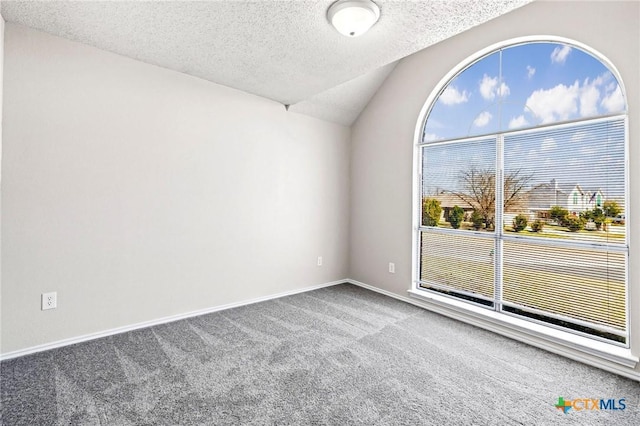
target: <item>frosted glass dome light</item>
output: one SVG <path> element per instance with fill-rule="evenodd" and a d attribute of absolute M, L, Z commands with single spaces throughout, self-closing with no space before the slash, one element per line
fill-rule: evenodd
<path fill-rule="evenodd" d="M 356 37 L 366 32 L 378 21 L 380 14 L 380 10 L 378 6 L 370 0 L 339 0 L 329 7 L 327 15 L 329 20 L 336 29 L 342 34 L 351 37 Z"/>

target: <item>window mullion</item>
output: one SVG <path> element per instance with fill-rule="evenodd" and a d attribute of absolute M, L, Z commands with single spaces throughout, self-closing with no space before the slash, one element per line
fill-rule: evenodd
<path fill-rule="evenodd" d="M 558 79 L 556 86 L 542 81 L 532 66 L 526 66 L 527 86 L 517 87 L 521 80 L 510 72 L 521 57 L 541 57 L 540 66 L 558 52 L 568 53 L 573 48 L 565 44 L 544 42 L 539 45 L 513 46 L 523 50 L 496 49 L 481 58 L 482 65 L 474 68 L 475 62 L 459 72 L 437 93 L 416 136 L 418 205 L 415 247 L 418 254 L 414 282 L 416 287 L 494 310 L 500 318 L 511 315 L 549 326 L 628 346 L 629 314 L 629 192 L 627 107 L 621 85 L 613 72 L 607 73 L 607 63 L 597 63 L 586 57 L 582 60 L 593 76 L 575 85 L 598 94 L 602 102 L 590 99 L 586 108 L 565 114 L 564 107 L 556 105 L 558 96 L 570 96 Z M 573 63 L 581 53 L 577 49 L 570 59 Z"/>
<path fill-rule="evenodd" d="M 414 277 L 414 285 L 416 289 L 419 288 L 419 281 L 421 277 L 421 271 L 422 263 L 421 259 L 422 253 L 422 233 L 419 231 L 423 224 L 423 215 L 422 202 L 424 189 L 423 174 L 423 161 L 425 150 L 425 146 L 418 146 L 417 150 L 419 153 L 417 161 L 417 181 L 416 183 L 419 189 L 416 194 L 418 198 L 417 203 L 418 213 L 417 211 L 418 223 L 416 224 L 415 235 L 415 246 L 417 249 L 417 255 L 418 259 L 415 263 Z"/>
<path fill-rule="evenodd" d="M 502 271 L 503 267 L 502 256 L 503 217 L 504 191 L 504 154 L 503 150 L 504 144 L 504 136 L 500 134 L 496 136 L 496 167 L 495 190 L 495 229 L 494 274 L 494 281 L 495 311 L 502 311 L 503 290 L 502 281 Z"/>

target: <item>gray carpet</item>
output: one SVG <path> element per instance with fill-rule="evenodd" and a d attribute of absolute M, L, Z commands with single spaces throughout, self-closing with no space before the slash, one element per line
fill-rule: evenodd
<path fill-rule="evenodd" d="M 640 385 L 636 382 L 604 372 L 360 288 L 345 284 L 96 340 L 7 361 L 0 363 L 2 425 L 221 425 L 234 424 L 279 425 L 447 425 L 496 425 L 515 424 L 538 425 L 640 425 Z M 627 398 L 625 411 L 559 411 L 553 406 L 559 398 Z"/>

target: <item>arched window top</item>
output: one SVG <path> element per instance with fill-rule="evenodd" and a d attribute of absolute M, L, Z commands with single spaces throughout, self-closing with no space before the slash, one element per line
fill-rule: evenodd
<path fill-rule="evenodd" d="M 604 62 L 580 47 L 568 43 L 552 42 L 527 42 L 500 48 L 480 58 L 455 75 L 445 86 L 433 103 L 423 130 L 423 142 L 442 140 L 502 132 L 579 119 L 622 113 L 626 112 L 626 102 L 622 88 L 614 74 Z"/>
<path fill-rule="evenodd" d="M 629 238 L 625 217 L 630 219 L 627 180 L 628 117 L 623 84 L 612 62 L 579 43 L 550 37 L 542 43 L 528 38 L 489 47 L 448 73 L 424 105 L 416 131 L 415 182 L 420 182 L 415 193 L 414 290 L 428 292 L 433 298 L 456 299 L 456 309 L 461 301 L 496 311 L 498 316 L 510 322 L 515 317 L 628 348 L 629 324 L 627 298 Z"/>

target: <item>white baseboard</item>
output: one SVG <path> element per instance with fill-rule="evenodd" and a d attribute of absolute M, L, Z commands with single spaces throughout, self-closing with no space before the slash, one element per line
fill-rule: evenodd
<path fill-rule="evenodd" d="M 351 279 L 344 279 L 331 282 L 233 303 L 166 317 L 66 339 L 6 353 L 0 355 L 0 361 L 5 360 L 113 335 L 211 313 L 279 298 L 345 283 L 352 284 L 396 299 L 470 324 L 548 351 L 635 380 L 640 382 L 640 373 L 636 371 L 605 360 L 596 358 L 578 350 L 520 332 L 498 324 L 463 315 L 443 306 L 404 296 L 361 282 Z"/>
<path fill-rule="evenodd" d="M 397 294 L 365 283 L 351 279 L 346 279 L 345 282 L 364 288 L 368 289 L 375 292 L 412 304 L 422 308 L 425 308 L 424 304 L 422 304 L 408 297 L 401 296 Z"/>
<path fill-rule="evenodd" d="M 554 340 L 547 340 L 539 335 L 531 335 L 519 330 L 505 326 L 495 322 L 485 321 L 480 318 L 462 314 L 460 312 L 442 305 L 399 295 L 349 278 L 346 282 L 405 302 L 428 310 L 496 333 L 530 345 L 574 360 L 604 370 L 629 378 L 636 381 L 640 381 L 640 373 L 636 370 L 586 352 Z"/>
<path fill-rule="evenodd" d="M 348 283 L 348 279 L 335 281 L 261 297 L 213 307 L 181 314 L 174 315 L 121 327 L 61 340 L 6 353 L 0 355 L 0 361 L 14 358 L 61 347 L 105 337 L 139 329 L 172 322 L 184 319 L 206 314 L 261 302 L 310 291 L 339 284 Z"/>

